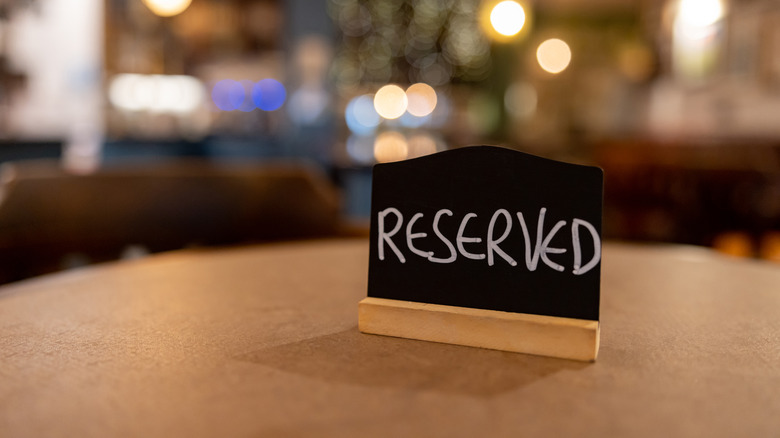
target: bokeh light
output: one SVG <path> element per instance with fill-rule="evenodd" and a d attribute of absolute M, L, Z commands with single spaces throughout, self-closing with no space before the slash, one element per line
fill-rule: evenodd
<path fill-rule="evenodd" d="M 408 102 L 407 111 L 414 116 L 419 117 L 423 117 L 427 116 L 433 112 L 437 103 L 437 96 L 435 91 L 431 86 L 424 83 L 417 83 L 410 86 L 406 91 L 407 98 Z"/>
<path fill-rule="evenodd" d="M 681 78 L 698 80 L 702 79 L 715 71 L 720 53 L 722 42 L 722 20 L 725 14 L 723 3 L 719 0 L 680 0 L 674 22 L 673 33 L 672 62 L 674 73 Z"/>
<path fill-rule="evenodd" d="M 346 146 L 347 153 L 353 161 L 359 164 L 368 165 L 373 164 L 375 160 L 374 153 L 374 148 L 375 138 L 372 136 L 352 135 L 347 139 Z"/>
<path fill-rule="evenodd" d="M 180 75 L 175 75 L 171 76 L 157 76 L 160 80 L 160 92 L 158 96 L 158 108 L 162 111 L 168 112 L 185 113 L 191 112 L 200 107 L 204 100 L 204 88 L 202 83 L 195 77 Z"/>
<path fill-rule="evenodd" d="M 517 119 L 527 119 L 534 115 L 536 111 L 538 100 L 538 96 L 535 88 L 530 84 L 526 82 L 515 82 L 506 90 L 504 98 L 504 104 L 507 111 L 511 116 Z"/>
<path fill-rule="evenodd" d="M 342 31 L 347 35 L 353 37 L 357 37 L 362 36 L 371 30 L 372 26 L 371 14 L 365 6 L 356 2 L 343 8 L 338 15 L 338 22 Z"/>
<path fill-rule="evenodd" d="M 243 104 L 245 97 L 244 87 L 237 81 L 229 79 L 225 79 L 217 82 L 212 89 L 212 100 L 217 107 L 218 108 L 223 111 L 232 111 L 237 109 Z"/>
<path fill-rule="evenodd" d="M 405 160 L 408 156 L 408 145 L 404 136 L 400 133 L 393 131 L 386 131 L 377 136 L 374 145 L 374 156 L 377 162 L 381 163 Z"/>
<path fill-rule="evenodd" d="M 446 30 L 444 39 L 442 43 L 442 53 L 444 57 L 450 64 L 459 68 L 462 78 L 470 80 L 484 80 L 491 69 L 490 46 L 489 42 L 483 33 L 478 31 L 478 23 L 473 19 L 464 19 L 459 20 Z"/>
<path fill-rule="evenodd" d="M 325 112 L 330 102 L 330 98 L 326 90 L 320 87 L 302 87 L 292 93 L 287 108 L 291 120 L 297 124 L 302 125 L 309 125 L 317 123 Z"/>
<path fill-rule="evenodd" d="M 134 89 L 140 75 L 132 74 L 121 74 L 114 77 L 111 82 L 109 88 L 109 101 L 116 107 L 124 110 L 133 111 L 141 110 L 142 108 L 141 102 L 138 102 L 135 98 L 134 93 Z"/>
<path fill-rule="evenodd" d="M 402 116 L 407 109 L 408 103 L 407 95 L 403 89 L 396 85 L 385 85 L 377 91 L 374 97 L 374 107 L 377 113 L 384 118 L 389 120 L 396 119 Z"/>
<path fill-rule="evenodd" d="M 495 5 L 490 14 L 490 22 L 495 31 L 504 36 L 512 36 L 517 34 L 522 28 L 525 23 L 525 11 L 521 5 L 513 1 L 504 1 Z"/>
<path fill-rule="evenodd" d="M 217 108 L 223 111 L 231 111 L 238 110 L 244 112 L 250 112 L 258 108 L 265 111 L 274 111 L 280 108 L 285 102 L 287 93 L 285 87 L 278 81 L 274 79 L 264 79 L 256 83 L 250 80 L 237 81 L 230 79 L 219 80 L 213 87 L 211 94 L 212 100 Z"/>
<path fill-rule="evenodd" d="M 141 109 L 148 110 L 153 107 L 157 91 L 156 83 L 157 81 L 151 77 L 146 75 L 138 75 L 136 80 L 133 85 L 131 92 L 132 96 L 136 103 Z"/>
<path fill-rule="evenodd" d="M 500 43 L 508 43 L 520 40 L 529 34 L 533 16 L 532 4 L 527 0 L 482 0 L 478 13 L 477 21 L 482 34 L 493 41 Z"/>
<path fill-rule="evenodd" d="M 562 72 L 567 68 L 571 60 L 572 54 L 568 44 L 561 40 L 553 38 L 547 40 L 540 44 L 537 50 L 537 60 L 540 66 L 547 72 L 555 74 Z"/>
<path fill-rule="evenodd" d="M 252 91 L 255 84 L 252 80 L 240 80 L 239 83 L 241 87 L 244 98 L 242 99 L 241 103 L 236 109 L 243 112 L 251 112 L 257 108 L 252 97 Z"/>
<path fill-rule="evenodd" d="M 413 75 L 412 79 L 416 81 L 423 82 L 436 86 L 444 85 L 450 82 L 453 74 L 453 67 L 441 54 L 433 53 L 409 62 L 417 69 Z"/>
<path fill-rule="evenodd" d="M 154 75 L 120 74 L 112 78 L 109 87 L 109 99 L 113 106 L 126 111 L 145 111 L 165 113 L 187 113 L 192 112 L 202 105 L 204 98 L 203 84 L 196 78 L 190 76 L 176 75 Z"/>
<path fill-rule="evenodd" d="M 360 135 L 366 135 L 374 132 L 374 131 L 380 123 L 381 119 L 374 106 L 373 96 L 369 95 L 362 95 L 352 99 L 348 104 L 345 111 L 345 118 L 348 128 L 354 133 Z"/>
<path fill-rule="evenodd" d="M 724 17 L 724 8 L 721 0 L 680 0 L 677 16 L 677 20 L 682 24 L 686 26 L 697 27 L 704 27 L 712 25 Z"/>
<path fill-rule="evenodd" d="M 258 108 L 265 111 L 274 111 L 278 109 L 284 104 L 286 97 L 286 90 L 282 83 L 274 79 L 264 79 L 253 85 L 251 91 L 252 100 L 254 104 Z"/>
<path fill-rule="evenodd" d="M 169 17 L 180 14 L 190 6 L 192 0 L 143 0 L 145 5 L 155 14 L 164 17 Z"/>

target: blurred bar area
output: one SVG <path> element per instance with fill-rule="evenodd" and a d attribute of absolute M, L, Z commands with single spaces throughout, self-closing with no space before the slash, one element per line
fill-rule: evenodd
<path fill-rule="evenodd" d="M 484 0 L 0 0 L 0 183 L 0 250 L 4 264 L 19 267 L 0 279 L 7 282 L 43 271 L 26 270 L 20 247 L 28 248 L 28 261 L 52 254 L 45 270 L 82 263 L 78 244 L 113 241 L 112 254 L 165 250 L 197 244 L 226 244 L 338 233 L 336 222 L 365 224 L 370 208 L 371 165 L 474 144 L 500 145 L 553 159 L 600 166 L 605 170 L 604 238 L 620 240 L 681 243 L 712 247 L 730 255 L 780 261 L 780 3 L 772 0 Z M 280 233 L 252 232 L 253 225 L 284 209 L 300 213 L 311 207 L 313 220 L 296 222 L 298 216 L 280 214 L 266 226 Z M 322 198 L 300 193 L 303 186 L 333 190 Z M 56 252 L 45 245 L 62 235 Z M 101 226 L 106 221 L 124 225 L 119 230 Z M 86 193 L 76 185 L 104 187 Z M 89 255 L 88 262 L 111 257 Z M 104 214 L 93 219 L 84 209 Z M 155 214 L 151 203 L 167 210 Z M 161 234 L 170 238 L 158 246 Z"/>

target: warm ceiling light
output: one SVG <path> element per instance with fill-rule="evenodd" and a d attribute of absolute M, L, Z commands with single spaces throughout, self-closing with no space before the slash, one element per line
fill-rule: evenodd
<path fill-rule="evenodd" d="M 555 74 L 559 73 L 567 68 L 571 60 L 572 55 L 571 50 L 565 42 L 559 39 L 549 39 L 540 44 L 537 50 L 537 59 L 541 67 L 546 71 Z"/>
<path fill-rule="evenodd" d="M 192 0 L 143 0 L 144 4 L 155 14 L 164 17 L 170 17 L 181 13 L 188 8 Z"/>
<path fill-rule="evenodd" d="M 495 6 L 492 10 L 490 16 L 490 21 L 495 31 L 504 36 L 512 36 L 520 32 L 525 22 L 525 11 L 521 5 L 513 1 L 503 1 Z"/>
<path fill-rule="evenodd" d="M 724 15 L 724 9 L 721 0 L 681 0 L 678 11 L 677 19 L 684 25 L 694 27 L 705 27 L 713 24 L 722 19 Z"/>

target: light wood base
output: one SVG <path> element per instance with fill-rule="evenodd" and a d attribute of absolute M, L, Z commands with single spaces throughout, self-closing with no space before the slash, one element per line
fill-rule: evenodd
<path fill-rule="evenodd" d="M 599 321 L 506 312 L 367 297 L 359 303 L 359 331 L 367 333 L 516 352 L 593 362 L 597 356 L 599 345 Z"/>

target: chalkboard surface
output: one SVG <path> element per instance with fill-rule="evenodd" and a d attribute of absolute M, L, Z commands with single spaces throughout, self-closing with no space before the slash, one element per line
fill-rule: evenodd
<path fill-rule="evenodd" d="M 489 146 L 471 146 L 447 151 L 411 160 L 376 165 L 373 170 L 368 297 L 492 310 L 594 320 L 599 320 L 599 302 L 603 174 L 600 168 L 558 162 L 508 149 Z"/>

